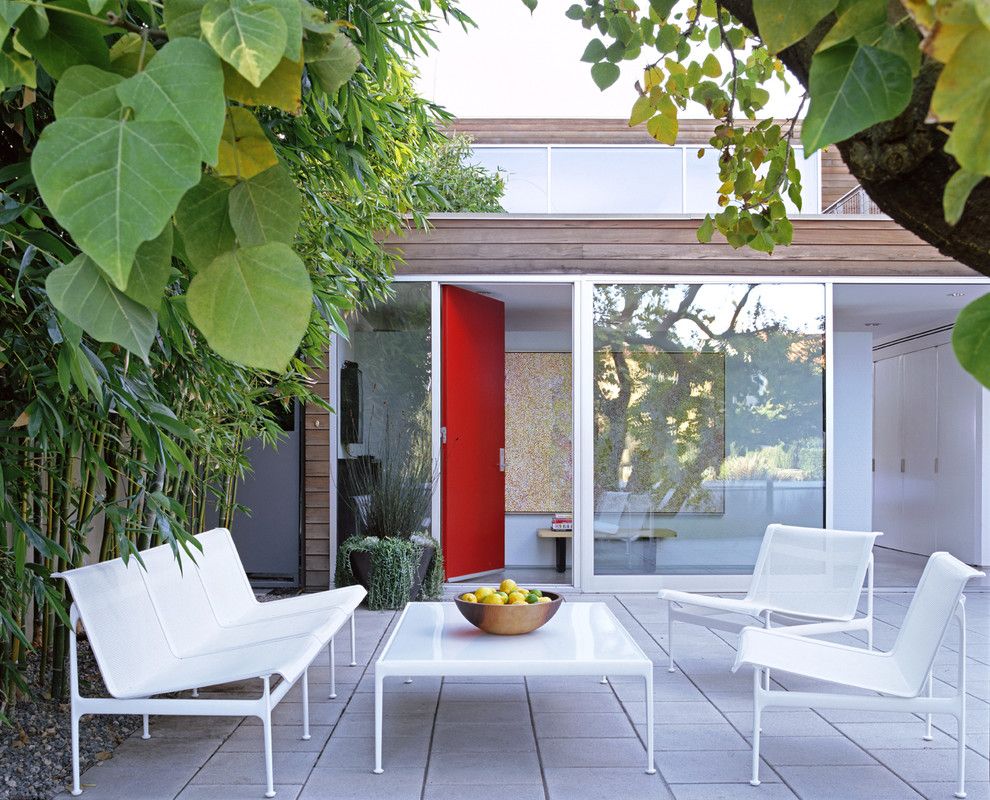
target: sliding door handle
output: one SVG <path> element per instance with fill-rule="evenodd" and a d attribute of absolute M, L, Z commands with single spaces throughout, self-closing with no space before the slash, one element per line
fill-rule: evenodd
<path fill-rule="evenodd" d="M 907 459 L 903 458 L 900 461 L 900 472 L 905 474 L 906 470 L 906 460 Z"/>
<path fill-rule="evenodd" d="M 506 464 L 505 461 L 505 448 L 499 448 L 499 470 L 504 473 Z"/>

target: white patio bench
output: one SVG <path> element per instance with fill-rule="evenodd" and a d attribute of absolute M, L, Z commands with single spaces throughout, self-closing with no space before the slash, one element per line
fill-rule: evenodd
<path fill-rule="evenodd" d="M 208 544 L 194 562 L 183 557 L 181 571 L 168 545 L 142 552 L 147 571 L 134 557 L 126 565 L 120 558 L 58 574 L 68 582 L 74 603 L 70 611 L 70 674 L 73 795 L 79 795 L 79 719 L 86 714 L 141 714 L 144 718 L 144 736 L 148 739 L 148 715 L 256 716 L 262 721 L 267 797 L 274 797 L 271 732 L 271 710 L 301 677 L 303 738 L 308 738 L 308 667 L 352 614 L 365 593 L 361 587 L 332 597 L 341 604 L 316 608 L 297 603 L 291 612 L 284 605 L 279 614 L 262 613 L 253 619 L 243 593 L 234 586 L 238 571 L 244 575 L 238 558 L 235 570 L 224 547 L 212 547 L 225 537 L 215 531 L 204 535 Z M 76 627 L 81 619 L 111 698 L 83 697 L 79 694 Z M 253 699 L 187 698 L 154 697 L 164 694 L 250 679 L 262 680 L 261 696 Z M 271 679 L 276 674 L 283 679 L 273 687 Z"/>
<path fill-rule="evenodd" d="M 965 798 L 966 706 L 966 628 L 963 590 L 969 579 L 984 575 L 942 551 L 930 557 L 891 651 L 880 652 L 809 638 L 803 633 L 819 634 L 815 625 L 767 630 L 749 626 L 742 633 L 733 672 L 745 664 L 753 667 L 754 698 L 751 784 L 759 785 L 761 715 L 764 708 L 779 707 L 924 713 L 927 717 L 927 739 L 931 739 L 931 714 L 949 714 L 957 719 L 957 798 Z M 946 697 L 933 697 L 931 668 L 952 619 L 957 620 L 959 635 L 956 695 Z M 875 694 L 846 694 L 834 691 L 810 692 L 770 691 L 768 681 L 760 675 L 771 669 Z"/>

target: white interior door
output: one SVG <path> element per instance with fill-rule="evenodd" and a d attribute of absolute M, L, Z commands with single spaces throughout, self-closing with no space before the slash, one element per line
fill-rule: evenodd
<path fill-rule="evenodd" d="M 939 522 L 936 506 L 935 461 L 937 450 L 936 422 L 937 418 L 938 390 L 937 356 L 935 347 L 903 354 L 901 374 L 902 387 L 901 424 L 903 471 L 901 514 L 901 528 L 904 534 L 903 550 L 926 556 L 935 551 L 937 542 L 936 533 Z"/>
<path fill-rule="evenodd" d="M 896 549 L 904 549 L 905 535 L 900 524 L 902 499 L 901 446 L 901 356 L 875 361 L 874 368 L 874 481 L 873 528 L 884 533 L 882 545 Z"/>

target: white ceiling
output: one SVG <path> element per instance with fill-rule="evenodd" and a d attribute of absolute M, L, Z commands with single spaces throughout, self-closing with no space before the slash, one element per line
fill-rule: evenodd
<path fill-rule="evenodd" d="M 838 331 L 872 332 L 876 340 L 927 330 L 953 322 L 959 311 L 971 301 L 989 292 L 990 286 L 983 284 L 839 284 L 834 287 L 834 329 Z M 866 323 L 880 323 L 871 327 Z"/>
<path fill-rule="evenodd" d="M 506 331 L 537 331 L 570 330 L 571 320 L 572 285 L 568 284 L 544 284 L 540 283 L 520 284 L 495 283 L 497 284 L 458 284 L 466 289 L 484 294 L 505 303 Z"/>

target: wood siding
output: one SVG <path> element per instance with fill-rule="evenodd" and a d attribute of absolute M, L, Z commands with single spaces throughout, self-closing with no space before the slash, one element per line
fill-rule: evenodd
<path fill-rule="evenodd" d="M 432 231 L 411 230 L 404 236 L 385 239 L 405 259 L 397 272 L 407 275 L 532 274 L 733 275 L 772 276 L 889 276 L 977 277 L 977 273 L 937 252 L 934 248 L 892 222 L 883 218 L 827 217 L 794 219 L 794 243 L 769 255 L 744 249 L 734 250 L 722 241 L 701 245 L 696 240 L 697 218 L 624 218 L 485 215 L 435 215 Z"/>
<path fill-rule="evenodd" d="M 823 150 L 821 157 L 821 206 L 823 210 L 841 198 L 850 191 L 858 186 L 858 183 L 849 171 L 836 147 L 831 147 Z"/>
<path fill-rule="evenodd" d="M 304 555 L 302 580 L 305 588 L 311 590 L 324 590 L 330 585 L 330 545 L 332 529 L 330 516 L 331 510 L 330 414 L 324 409 L 309 403 L 305 408 L 304 425 L 305 447 L 304 472 Z M 323 400 L 331 401 L 329 371 L 325 368 L 318 371 L 314 390 Z M 329 363 L 329 353 L 323 363 Z"/>

